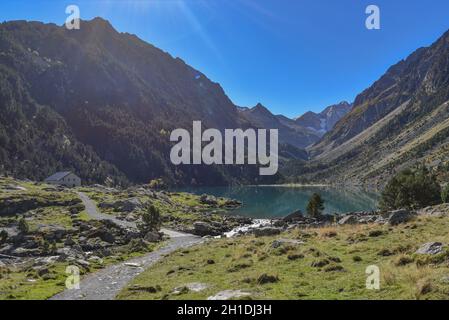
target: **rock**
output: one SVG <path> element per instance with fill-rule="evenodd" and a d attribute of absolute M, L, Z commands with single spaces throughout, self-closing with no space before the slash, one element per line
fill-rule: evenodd
<path fill-rule="evenodd" d="M 212 225 L 205 222 L 203 222 L 197 221 L 199 222 L 194 222 L 193 226 L 194 228 L 193 230 L 193 234 L 200 236 L 209 236 L 207 235 L 213 236 L 217 236 L 221 234 L 222 233 L 213 226 Z"/>
<path fill-rule="evenodd" d="M 103 241 L 107 242 L 108 243 L 113 243 L 115 242 L 115 238 L 111 231 L 105 228 L 98 228 L 100 229 L 95 229 L 90 231 L 87 235 L 87 238 L 99 238 Z"/>
<path fill-rule="evenodd" d="M 0 247 L 0 255 L 3 254 L 3 255 L 7 255 L 11 253 L 14 249 L 14 246 L 10 244 L 6 244 L 8 245 L 4 245 Z"/>
<path fill-rule="evenodd" d="M 127 212 L 131 212 L 137 209 L 138 208 L 142 208 L 142 205 L 139 199 L 137 198 L 134 198 L 123 201 L 123 202 L 121 206 L 121 211 Z"/>
<path fill-rule="evenodd" d="M 443 250 L 443 244 L 439 242 L 431 242 L 423 245 L 416 251 L 416 254 L 429 255 L 435 255 L 441 253 Z"/>
<path fill-rule="evenodd" d="M 271 236 L 278 235 L 281 233 L 281 229 L 277 228 L 269 227 L 264 227 L 262 228 L 258 228 L 253 231 L 255 236 L 258 237 Z"/>
<path fill-rule="evenodd" d="M 420 215 L 439 216 L 449 215 L 449 204 L 447 203 L 444 204 L 439 205 L 435 206 L 432 206 L 422 209 L 417 212 L 419 216 Z"/>
<path fill-rule="evenodd" d="M 66 238 L 66 239 L 64 243 L 65 246 L 70 246 L 75 245 L 75 242 L 70 235 Z"/>
<path fill-rule="evenodd" d="M 200 203 L 214 206 L 218 205 L 218 201 L 213 197 L 208 195 L 202 195 L 199 200 L 200 202 Z"/>
<path fill-rule="evenodd" d="M 402 209 L 398 210 L 392 211 L 387 214 L 389 214 L 387 220 L 390 225 L 397 225 L 411 221 L 416 215 L 416 214 L 404 209 Z"/>
<path fill-rule="evenodd" d="M 183 292 L 189 291 L 196 292 L 200 292 L 208 288 L 209 286 L 208 284 L 202 283 L 194 282 L 196 283 L 189 283 L 185 285 L 175 288 L 172 292 L 172 294 L 180 294 Z"/>
<path fill-rule="evenodd" d="M 81 251 L 76 250 L 73 248 L 64 247 L 57 250 L 57 255 L 58 253 L 59 257 L 58 261 L 63 261 L 80 259 L 84 259 L 84 253 Z"/>
<path fill-rule="evenodd" d="M 27 191 L 27 189 L 21 186 L 16 185 L 12 185 L 10 184 L 5 186 L 4 185 L 3 189 L 9 191 Z"/>
<path fill-rule="evenodd" d="M 291 223 L 301 221 L 303 221 L 305 218 L 301 210 L 299 210 L 297 211 L 292 213 L 283 218 L 282 220 L 287 223 Z"/>
<path fill-rule="evenodd" d="M 358 217 L 354 215 L 346 215 L 338 221 L 339 226 L 340 225 L 353 224 L 357 224 L 358 222 Z"/>
<path fill-rule="evenodd" d="M 6 232 L 7 236 L 9 237 L 13 237 L 19 235 L 20 232 L 19 231 L 17 226 L 11 226 L 9 227 L 0 227 L 0 232 Z"/>
<path fill-rule="evenodd" d="M 372 216 L 367 216 L 361 217 L 359 218 L 358 223 L 363 224 L 375 223 L 376 221 L 379 217 L 380 216 L 370 215 Z"/>
<path fill-rule="evenodd" d="M 137 263 L 125 263 L 125 267 L 126 266 L 133 268 L 141 268 L 142 266 L 141 264 Z"/>
<path fill-rule="evenodd" d="M 94 255 L 88 258 L 89 263 L 90 262 L 99 263 L 99 264 L 103 264 L 103 259 L 97 256 Z"/>
<path fill-rule="evenodd" d="M 50 241 L 59 241 L 67 235 L 68 231 L 64 228 L 60 226 L 54 225 L 39 225 L 36 231 L 38 233 L 42 235 L 45 240 Z"/>
<path fill-rule="evenodd" d="M 40 254 L 40 250 L 38 249 L 28 249 L 20 247 L 15 249 L 11 252 L 11 256 L 24 257 L 39 256 Z"/>
<path fill-rule="evenodd" d="M 77 215 L 84 210 L 84 206 L 81 204 L 70 208 L 69 210 L 71 215 L 75 216 L 76 215 Z"/>
<path fill-rule="evenodd" d="M 52 265 L 58 261 L 59 257 L 60 256 L 51 256 L 47 257 L 41 257 L 36 259 L 34 265 Z"/>
<path fill-rule="evenodd" d="M 213 296 L 208 297 L 207 300 L 222 300 L 237 299 L 251 296 L 251 294 L 247 292 L 240 290 L 225 290 L 220 292 L 219 292 Z"/>
<path fill-rule="evenodd" d="M 271 245 L 272 248 L 278 248 L 284 245 L 299 245 L 306 244 L 302 241 L 291 239 L 276 239 L 278 240 L 274 240 Z"/>
<path fill-rule="evenodd" d="M 39 240 L 31 236 L 25 236 L 23 239 L 21 247 L 25 248 L 26 249 L 36 249 L 40 247 L 40 245 L 41 245 Z"/>
<path fill-rule="evenodd" d="M 90 263 L 89 262 L 82 259 L 78 259 L 77 261 L 76 259 L 76 263 L 81 266 L 84 267 L 89 267 L 90 265 Z"/>
<path fill-rule="evenodd" d="M 283 220 L 272 220 L 271 223 L 272 226 L 279 228 L 284 228 L 288 226 L 288 223 Z"/>
<path fill-rule="evenodd" d="M 127 228 L 124 233 L 123 240 L 127 243 L 133 239 L 137 239 L 137 238 L 141 237 L 141 233 L 136 229 Z"/>
<path fill-rule="evenodd" d="M 230 208 L 237 208 L 241 206 L 242 204 L 243 203 L 237 200 L 231 199 L 229 199 L 224 202 L 223 207 Z"/>
<path fill-rule="evenodd" d="M 144 237 L 144 240 L 150 242 L 157 242 L 161 240 L 162 238 L 162 234 L 158 232 L 152 231 L 149 232 L 148 231 Z"/>

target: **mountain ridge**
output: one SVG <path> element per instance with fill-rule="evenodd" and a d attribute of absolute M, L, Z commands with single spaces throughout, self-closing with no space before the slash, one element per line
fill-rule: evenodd
<path fill-rule="evenodd" d="M 449 30 L 427 48 L 420 48 L 393 66 L 371 86 L 356 97 L 352 111 L 345 116 L 316 144 L 308 148 L 312 160 L 308 163 L 296 168 L 293 173 L 287 169 L 290 175 L 301 175 L 305 180 L 349 184 L 361 184 L 382 187 L 392 175 L 404 168 L 423 164 L 430 168 L 443 182 L 449 175 Z"/>

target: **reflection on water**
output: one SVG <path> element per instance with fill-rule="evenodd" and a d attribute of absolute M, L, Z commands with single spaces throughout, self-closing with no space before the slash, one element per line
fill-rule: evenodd
<path fill-rule="evenodd" d="M 294 187 L 272 186 L 240 186 L 236 187 L 208 187 L 186 188 L 177 191 L 189 192 L 200 195 L 205 194 L 235 199 L 243 202 L 243 207 L 233 212 L 237 214 L 255 218 L 263 218 L 280 217 L 285 216 L 297 210 L 306 211 L 306 207 L 309 199 L 314 192 L 319 193 L 325 201 L 325 213 L 342 213 L 358 211 L 368 211 L 375 210 L 377 206 L 378 198 L 377 194 L 359 189 L 347 189 L 331 187 Z"/>

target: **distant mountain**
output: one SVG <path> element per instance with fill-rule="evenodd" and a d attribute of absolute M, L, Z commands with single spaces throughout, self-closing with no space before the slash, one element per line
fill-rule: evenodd
<path fill-rule="evenodd" d="M 317 135 L 322 136 L 327 132 L 331 130 L 339 120 L 345 116 L 352 108 L 352 104 L 345 101 L 328 107 L 320 113 L 315 113 L 310 111 L 299 117 L 295 119 L 295 123 L 300 126 L 307 128 L 314 131 Z"/>
<path fill-rule="evenodd" d="M 333 129 L 325 135 L 321 141 L 309 149 L 313 161 L 295 172 L 306 179 L 334 182 L 359 183 L 378 185 L 383 183 L 390 178 L 392 174 L 400 169 L 420 163 L 432 168 L 444 181 L 448 176 L 449 166 L 449 31 L 429 47 L 420 48 L 406 59 L 393 66 L 377 82 L 356 97 L 353 109 L 337 123 Z"/>
<path fill-rule="evenodd" d="M 241 114 L 252 126 L 257 128 L 278 129 L 279 131 L 279 137 L 280 143 L 288 144 L 301 149 L 310 145 L 319 140 L 320 136 L 316 134 L 313 130 L 308 129 L 296 124 L 293 120 L 281 115 L 275 116 L 265 107 L 260 103 L 252 108 L 238 108 Z"/>

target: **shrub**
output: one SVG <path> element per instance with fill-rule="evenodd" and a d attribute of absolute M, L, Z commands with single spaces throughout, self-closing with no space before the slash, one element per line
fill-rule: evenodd
<path fill-rule="evenodd" d="M 407 169 L 400 172 L 389 181 L 382 193 L 380 204 L 381 210 L 410 209 L 417 209 L 441 203 L 441 188 L 435 177 L 424 167 L 421 167 L 416 169 Z"/>
<path fill-rule="evenodd" d="M 50 254 L 50 244 L 47 240 L 43 240 L 41 243 L 42 253 L 45 255 Z"/>
<path fill-rule="evenodd" d="M 411 257 L 404 255 L 400 255 L 402 256 L 397 257 L 394 262 L 395 266 L 404 266 L 408 264 L 410 264 L 414 262 L 414 259 Z"/>
<path fill-rule="evenodd" d="M 8 237 L 8 233 L 4 230 L 3 230 L 1 231 L 0 232 L 0 244 L 5 243 Z"/>
<path fill-rule="evenodd" d="M 29 226 L 25 219 L 23 218 L 22 217 L 19 221 L 18 227 L 19 231 L 25 234 L 29 232 Z"/>
<path fill-rule="evenodd" d="M 310 199 L 308 204 L 307 207 L 307 212 L 310 216 L 315 218 L 320 217 L 324 209 L 324 202 L 319 194 L 315 193 L 314 193 Z"/>
<path fill-rule="evenodd" d="M 263 274 L 259 276 L 257 280 L 257 283 L 261 285 L 271 283 L 275 283 L 279 281 L 279 279 L 277 276 L 265 274 Z"/>
<path fill-rule="evenodd" d="M 161 217 L 160 212 L 155 206 L 151 204 L 147 204 L 144 212 L 142 215 L 142 221 L 138 226 L 139 229 L 143 232 L 156 231 L 160 229 L 161 227 Z"/>
<path fill-rule="evenodd" d="M 449 184 L 448 184 L 443 188 L 442 195 L 442 202 L 445 203 L 449 203 Z"/>
<path fill-rule="evenodd" d="M 154 179 L 149 182 L 148 186 L 150 189 L 159 190 L 165 190 L 167 187 L 163 179 Z"/>

